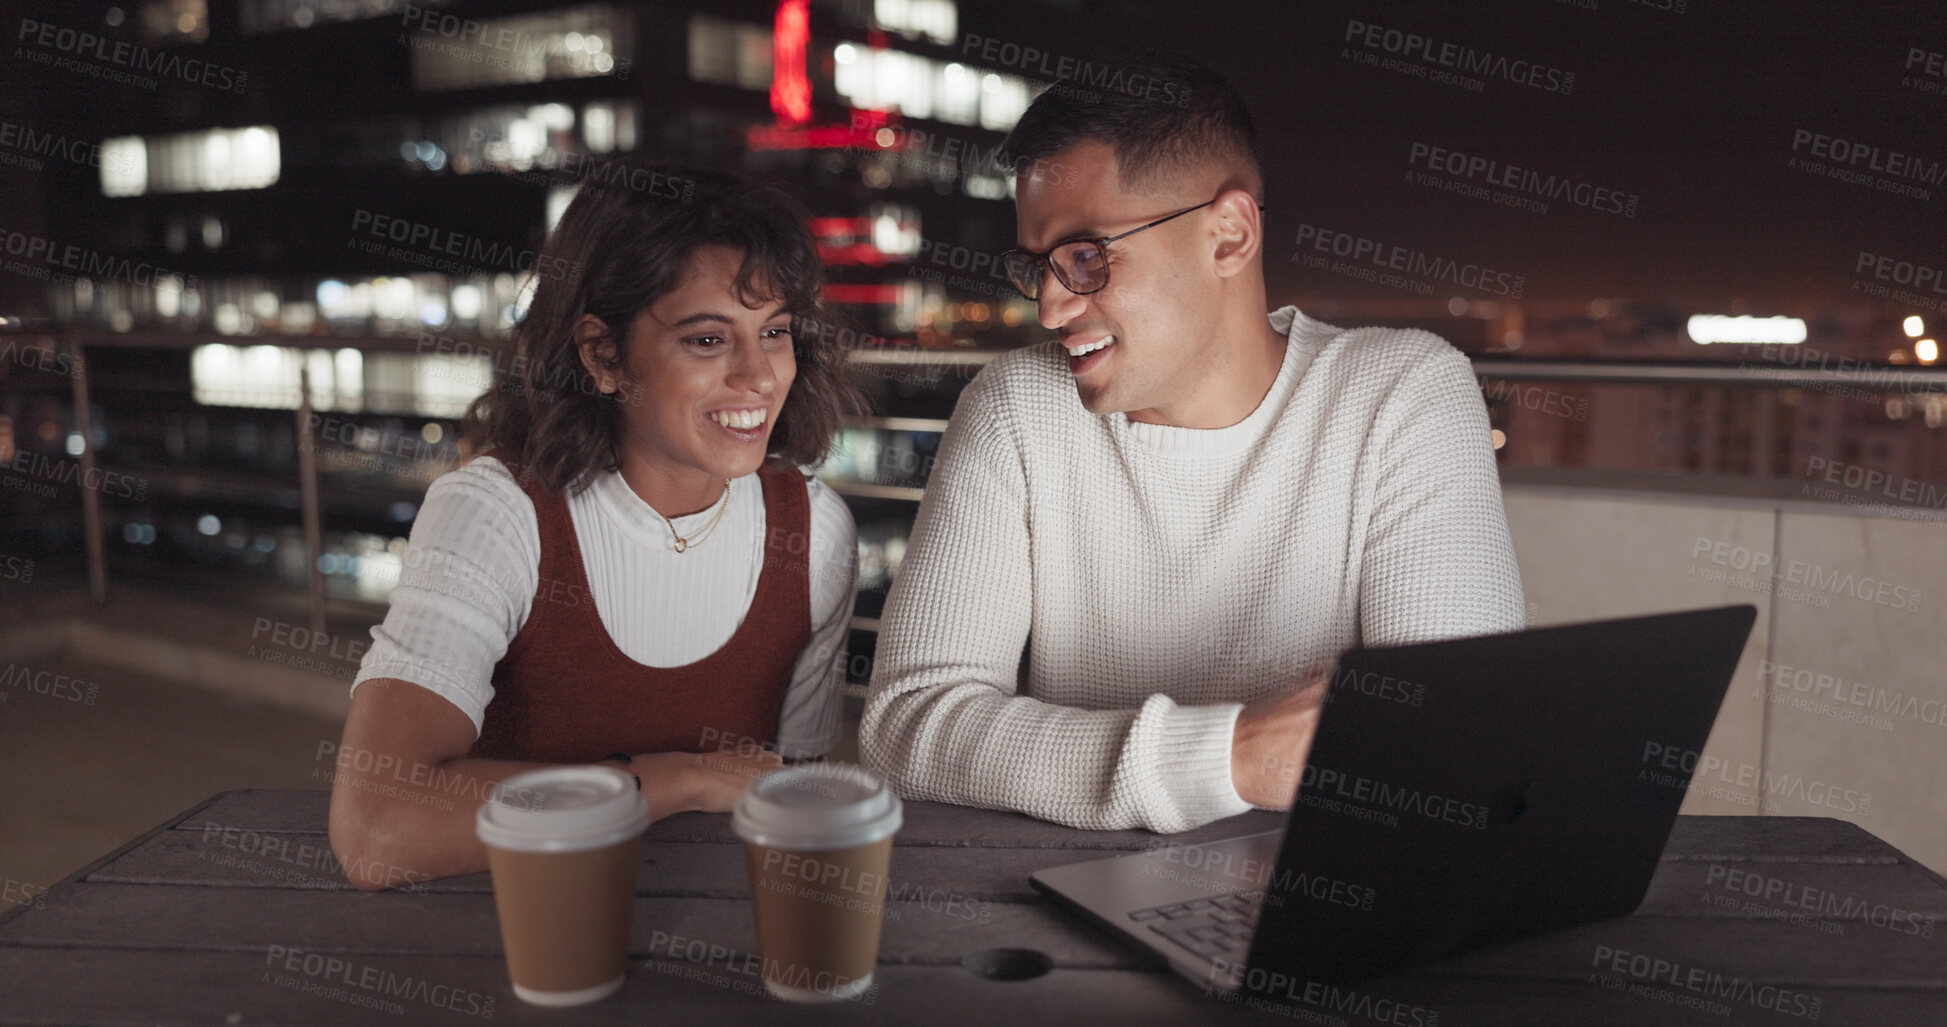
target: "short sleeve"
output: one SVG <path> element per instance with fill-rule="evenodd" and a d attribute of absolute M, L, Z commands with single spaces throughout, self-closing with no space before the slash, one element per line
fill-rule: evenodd
<path fill-rule="evenodd" d="M 384 621 L 372 629 L 373 645 L 366 653 L 352 687 L 374 678 L 397 678 L 425 687 L 454 703 L 473 721 L 477 735 L 493 695 L 492 672 L 527 619 L 535 591 L 539 561 L 538 523 L 533 505 L 503 465 L 491 458 L 481 458 L 433 481 L 412 527 L 403 566 Z"/>

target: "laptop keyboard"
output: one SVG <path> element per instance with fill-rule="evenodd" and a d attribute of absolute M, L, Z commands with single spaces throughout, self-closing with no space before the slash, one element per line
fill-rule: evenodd
<path fill-rule="evenodd" d="M 1148 926 L 1150 930 L 1200 957 L 1241 964 L 1245 961 L 1256 925 L 1263 896 L 1260 891 L 1227 894 L 1135 911 L 1128 914 L 1131 920 Z"/>

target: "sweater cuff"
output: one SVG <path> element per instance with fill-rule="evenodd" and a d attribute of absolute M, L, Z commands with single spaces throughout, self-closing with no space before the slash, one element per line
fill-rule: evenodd
<path fill-rule="evenodd" d="M 1180 706 L 1164 695 L 1152 695 L 1143 714 L 1156 717 L 1161 721 L 1155 737 L 1157 777 L 1177 816 L 1175 825 L 1156 825 L 1159 829 L 1180 831 L 1194 829 L 1215 820 L 1244 813 L 1254 808 L 1237 794 L 1232 775 L 1232 753 L 1235 722 L 1243 707 L 1241 702 Z"/>

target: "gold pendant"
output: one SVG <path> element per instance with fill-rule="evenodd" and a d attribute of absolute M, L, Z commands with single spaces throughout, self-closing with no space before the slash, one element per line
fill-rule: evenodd
<path fill-rule="evenodd" d="M 688 540 L 679 537 L 675 539 L 674 548 L 679 553 L 685 552 L 688 547 Z"/>

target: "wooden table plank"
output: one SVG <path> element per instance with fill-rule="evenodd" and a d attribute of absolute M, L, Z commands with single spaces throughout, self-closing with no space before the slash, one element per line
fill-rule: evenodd
<path fill-rule="evenodd" d="M 327 853 L 325 792 L 245 791 L 220 794 L 50 890 L 46 906 L 0 919 L 0 1023 L 242 1022 L 441 1022 L 480 1018 L 443 1009 L 423 993 L 433 983 L 474 1003 L 495 998 L 494 1021 L 562 1020 L 508 994 L 488 878 L 476 874 L 375 896 L 348 890 Z M 1219 839 L 1279 825 L 1277 814 L 1255 812 L 1176 837 L 1139 832 L 1080 832 L 1012 813 L 910 802 L 893 863 L 894 902 L 885 927 L 877 1002 L 832 1008 L 786 1006 L 755 996 L 734 955 L 754 948 L 741 850 L 723 814 L 681 814 L 652 826 L 637 882 L 633 944 L 639 967 L 622 996 L 575 1013 L 575 1022 L 738 1020 L 959 1023 L 1032 1016 L 1040 1022 L 1263 1022 L 1262 1013 L 1209 998 L 1027 888 L 1035 868 L 1163 844 Z M 1947 1013 L 1947 942 L 1909 931 L 1947 917 L 1947 890 L 1940 878 L 1853 824 L 1819 818 L 1680 817 L 1644 907 L 1637 915 L 1486 950 L 1365 986 L 1363 1001 L 1389 1001 L 1380 1023 L 1437 1010 L 1441 1027 L 1464 1023 L 1781 1022 L 1758 996 L 1717 997 L 1629 976 L 1631 955 L 1700 973 L 1688 980 L 1758 981 L 1819 1002 L 1821 1022 L 1920 1023 Z M 423 986 L 398 1011 L 352 1004 L 389 999 L 312 974 L 266 968 L 266 962 L 292 951 Z M 1046 952 L 1058 969 L 1031 982 L 987 982 L 959 968 L 967 953 L 1010 945 Z M 1294 1012 L 1302 1019 L 1375 1021 L 1317 1001 Z M 1676 1000 L 1724 1002 L 1717 1011 L 1680 1008 Z M 1812 923 L 1773 917 L 1807 909 Z"/>
<path fill-rule="evenodd" d="M 1014 813 L 927 802 L 906 802 L 906 823 L 897 839 L 900 845 L 1109 850 L 1134 850 L 1161 845 L 1218 840 L 1281 827 L 1282 815 L 1267 811 L 1254 811 L 1173 836 L 1143 831 L 1084 832 Z M 1856 863 L 1913 862 L 1896 849 L 1856 825 L 1827 817 L 1679 816 L 1664 854 L 1664 859 Z M 251 789 L 220 793 L 208 805 L 174 824 L 176 830 L 204 832 L 207 826 L 302 834 L 325 834 L 329 795 L 323 791 Z M 735 843 L 727 814 L 687 813 L 666 818 L 650 826 L 648 841 Z"/>
<path fill-rule="evenodd" d="M 205 831 L 175 830 L 163 832 L 125 854 L 122 858 L 91 873 L 86 880 L 95 883 L 222 885 L 241 888 L 274 887 L 352 890 L 322 833 L 227 831 L 213 828 Z M 477 891 L 490 888 L 485 875 L 468 875 L 426 882 L 421 889 Z"/>
<path fill-rule="evenodd" d="M 1848 924 L 1880 920 L 1918 929 L 1927 921 L 1947 921 L 1947 893 L 1934 876 L 1916 864 L 1884 861 L 1842 862 L 1665 859 L 1638 914 L 1709 918 L 1780 917 Z M 220 885 L 245 888 L 277 887 L 351 891 L 319 835 L 252 831 L 161 831 L 88 877 L 95 883 Z M 1036 870 L 1090 854 L 1054 850 L 932 847 L 901 847 L 895 852 L 889 889 L 893 898 L 960 913 L 983 903 L 1040 901 L 1027 879 Z M 749 895 L 742 846 L 737 844 L 646 842 L 635 888 L 639 896 L 743 898 Z M 488 876 L 479 874 L 428 881 L 415 890 L 437 893 L 484 893 L 492 890 Z"/>
<path fill-rule="evenodd" d="M 293 889 L 260 889 L 244 892 L 224 887 L 149 886 L 88 883 L 49 892 L 46 907 L 0 926 L 0 946 L 121 947 L 185 950 L 289 947 L 420 953 L 498 953 L 498 925 L 491 897 L 479 895 L 433 895 L 398 892 L 343 894 Z"/>
<path fill-rule="evenodd" d="M 944 803 L 908 802 L 904 804 L 904 823 L 898 835 L 898 845 L 1107 850 L 1134 850 L 1156 845 L 1218 840 L 1282 827 L 1283 814 L 1258 810 L 1167 837 L 1146 831 L 1081 831 L 1014 812 L 971 808 Z M 178 830 L 201 831 L 211 828 L 325 834 L 328 815 L 329 793 L 298 790 L 242 790 L 223 793 L 197 816 L 177 824 Z M 667 817 L 653 824 L 645 837 L 650 841 L 736 843 L 727 814 L 685 813 Z"/>
<path fill-rule="evenodd" d="M 126 854 L 142 847 L 152 839 L 176 827 L 230 793 L 219 793 L 211 798 L 195 804 L 181 813 L 148 830 L 57 882 L 48 891 L 78 883 L 96 870 L 112 864 Z M 32 905 L 19 905 L 0 911 L 0 926 L 39 907 Z"/>
<path fill-rule="evenodd" d="M 288 833 L 172 831 L 151 839 L 88 878 L 96 883 L 221 885 L 246 888 L 277 887 L 351 891 L 320 835 Z M 1035 870 L 1099 854 L 1040 849 L 979 849 L 903 846 L 896 849 L 890 869 L 889 894 L 895 901 L 908 900 L 933 904 L 991 901 L 1038 901 L 1028 879 Z M 749 894 L 742 844 L 646 842 L 636 884 L 638 895 L 742 898 Z M 432 892 L 490 892 L 489 876 L 476 874 L 434 880 L 413 886 L 413 890 Z"/>
<path fill-rule="evenodd" d="M 1910 923 L 1942 921 L 1938 929 L 1947 934 L 1947 891 L 1927 869 L 1911 862 L 1846 864 L 1815 862 L 1665 860 L 1660 864 L 1637 914 L 1718 918 L 1800 916 L 1844 923 L 1877 919 Z"/>
<path fill-rule="evenodd" d="M 88 884 L 51 893 L 46 908 L 0 927 L 0 946 L 242 949 L 280 946 L 338 952 L 489 954 L 501 951 L 493 903 L 485 894 L 342 894 L 294 889 L 255 889 L 246 904 L 227 888 Z M 1947 941 L 1854 923 L 1837 935 L 1759 918 L 1703 922 L 1690 918 L 1636 916 L 1599 923 L 1454 958 L 1440 972 L 1498 977 L 1572 980 L 1589 975 L 1599 947 L 1774 983 L 1810 987 L 1888 984 L 1947 988 Z M 1052 904 L 994 903 L 973 918 L 900 902 L 888 917 L 882 940 L 883 961 L 935 965 L 955 964 L 972 950 L 1007 946 L 1036 949 L 1066 968 L 1140 968 L 1150 960 Z M 755 945 L 748 902 L 739 899 L 639 898 L 634 903 L 634 945 L 643 955 L 669 955 L 682 939 L 746 953 Z"/>
<path fill-rule="evenodd" d="M 225 888 L 91 884 L 50 895 L 45 909 L 0 928 L 0 946 L 117 947 L 189 950 L 263 948 L 271 945 L 338 952 L 383 952 L 437 954 L 490 954 L 502 951 L 493 901 L 486 894 L 339 894 L 291 889 L 258 889 L 241 903 L 233 890 Z M 1143 967 L 1150 960 L 1080 921 L 1045 905 L 993 904 L 966 917 L 967 907 L 934 907 L 907 901 L 890 909 L 882 934 L 882 957 L 890 962 L 957 963 L 968 951 L 1013 945 L 1038 948 L 1063 966 L 1082 968 Z M 677 937 L 740 951 L 751 951 L 755 940 L 749 903 L 743 899 L 643 898 L 634 902 L 633 943 L 643 956 L 669 950 Z"/>
<path fill-rule="evenodd" d="M 174 829 L 200 832 L 213 825 L 218 829 L 233 828 L 323 835 L 327 833 L 330 792 L 325 790 L 241 789 L 221 793 L 193 816 L 184 818 Z"/>
<path fill-rule="evenodd" d="M 1764 920 L 1724 920 L 1705 925 L 1677 918 L 1627 917 L 1583 926 L 1450 957 L 1438 965 L 1437 973 L 1478 978 L 1582 979 L 1598 969 L 1605 956 L 1620 952 L 1719 975 L 1808 988 L 1884 986 L 1947 989 L 1947 940 L 1852 925 L 1840 936 Z"/>
<path fill-rule="evenodd" d="M 1664 858 L 1731 861 L 1746 860 L 1857 863 L 1912 861 L 1897 849 L 1857 825 L 1837 819 L 1820 817 L 1686 816 L 1677 819 L 1665 848 Z"/>
<path fill-rule="evenodd" d="M 1821 993 L 1818 1021 L 1789 1016 L 1751 1001 L 1727 1002 L 1723 1015 L 1684 1009 L 1656 998 L 1615 992 L 1585 981 L 1523 984 L 1409 977 L 1389 978 L 1382 987 L 1321 990 L 1289 1003 L 1302 1014 L 1261 1012 L 1201 992 L 1172 974 L 1060 970 L 1027 981 L 999 982 L 979 978 L 957 967 L 880 967 L 872 1004 L 791 1005 L 753 994 L 754 979 L 730 970 L 638 961 L 618 995 L 568 1013 L 528 1006 L 512 996 L 499 958 L 476 956 L 361 956 L 331 970 L 284 969 L 288 954 L 14 950 L 0 975 L 7 987 L 0 1025 L 297 1024 L 576 1024 L 640 1026 L 645 1023 L 911 1024 L 921 1008 L 929 1025 L 1016 1023 L 1141 1025 L 1307 1023 L 1426 1023 L 1433 1012 L 1440 1027 L 1469 1025 L 1640 1027 L 1644 1024 L 1921 1024 L 1938 1022 L 1944 1001 L 1938 993 L 1837 988 Z M 396 1002 L 398 1012 L 352 1002 Z M 1699 999 L 1698 994 L 1664 988 L 1652 990 Z"/>

